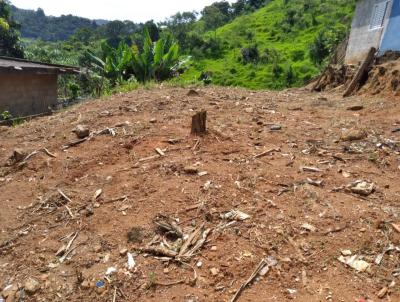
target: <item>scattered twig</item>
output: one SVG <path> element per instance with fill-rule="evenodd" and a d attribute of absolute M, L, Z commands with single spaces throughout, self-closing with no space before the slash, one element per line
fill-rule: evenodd
<path fill-rule="evenodd" d="M 65 206 L 65 207 L 67 210 L 72 219 L 74 219 L 74 216 L 70 208 L 66 205 Z"/>
<path fill-rule="evenodd" d="M 199 139 L 197 139 L 195 144 L 192 149 L 194 151 L 199 147 L 201 140 Z"/>
<path fill-rule="evenodd" d="M 115 302 L 116 302 L 117 290 L 116 286 L 114 289 L 114 292 L 112 301 Z"/>
<path fill-rule="evenodd" d="M 279 148 L 273 148 L 271 149 L 266 151 L 254 156 L 253 158 L 256 159 L 261 158 L 270 154 L 274 152 L 279 152 L 282 150 Z"/>
<path fill-rule="evenodd" d="M 68 256 L 75 248 L 71 248 L 72 245 L 75 240 L 78 236 L 79 235 L 79 231 L 77 231 L 70 241 L 68 243 L 64 250 L 65 250 L 65 252 L 63 256 L 59 259 L 59 262 L 62 263 L 65 261 Z"/>
<path fill-rule="evenodd" d="M 50 157 L 54 158 L 58 157 L 56 155 L 50 152 L 49 151 L 47 148 L 42 148 L 44 149 L 38 150 L 43 152 Z"/>
<path fill-rule="evenodd" d="M 164 151 L 159 148 L 156 148 L 155 151 L 161 156 L 165 156 L 165 155 Z"/>
<path fill-rule="evenodd" d="M 167 283 L 159 282 L 160 281 L 156 281 L 152 284 L 160 286 L 164 286 L 166 287 L 175 285 L 185 283 L 185 280 L 178 280 L 180 281 L 175 281 Z"/>
<path fill-rule="evenodd" d="M 230 301 L 230 302 L 234 302 L 238 299 L 245 288 L 249 286 L 260 273 L 267 265 L 267 271 L 264 273 L 268 273 L 271 267 L 275 266 L 277 263 L 275 259 L 271 259 L 267 258 L 265 260 L 264 258 L 253 272 L 249 279 L 244 283 L 241 286 Z"/>
<path fill-rule="evenodd" d="M 70 148 L 78 145 L 85 142 L 91 138 L 90 136 L 88 137 L 74 141 L 75 142 L 71 142 L 63 146 L 62 145 L 62 150 L 66 150 Z"/>
<path fill-rule="evenodd" d="M 70 203 L 72 203 L 72 200 L 64 193 L 59 189 L 58 190 L 59 194 L 67 201 Z"/>
<path fill-rule="evenodd" d="M 112 203 L 122 201 L 124 201 L 129 197 L 125 195 L 123 196 L 122 196 L 118 198 L 112 199 L 107 201 L 101 202 L 104 204 Z"/>
<path fill-rule="evenodd" d="M 171 258 L 175 258 L 178 254 L 175 252 L 171 250 L 161 247 L 155 248 L 157 247 L 147 247 L 143 248 L 138 248 L 135 250 L 141 251 L 139 252 L 151 254 L 159 256 L 165 256 Z"/>
<path fill-rule="evenodd" d="M 140 159 L 139 158 L 139 163 L 142 162 L 144 162 L 160 158 L 161 157 L 158 153 L 157 155 L 152 156 Z"/>

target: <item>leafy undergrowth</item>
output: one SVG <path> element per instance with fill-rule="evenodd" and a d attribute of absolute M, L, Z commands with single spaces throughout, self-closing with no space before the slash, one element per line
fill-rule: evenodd
<path fill-rule="evenodd" d="M 264 7 L 250 14 L 239 17 L 232 22 L 212 32 L 207 33 L 210 39 L 216 38 L 220 52 L 212 56 L 200 58 L 194 58 L 192 67 L 182 75 L 181 81 L 188 82 L 198 79 L 205 71 L 214 85 L 240 86 L 255 89 L 265 88 L 276 89 L 292 86 L 301 86 L 319 73 L 322 65 L 315 63 L 309 51 L 319 36 L 325 48 L 331 47 L 342 40 L 348 32 L 352 17 L 355 1 L 341 0 L 274 0 Z"/>

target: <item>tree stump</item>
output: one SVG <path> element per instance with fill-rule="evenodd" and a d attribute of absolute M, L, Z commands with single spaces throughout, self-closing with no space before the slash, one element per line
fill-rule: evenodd
<path fill-rule="evenodd" d="M 202 111 L 196 114 L 192 117 L 191 134 L 200 136 L 206 134 L 207 130 L 206 124 L 207 116 L 207 111 Z"/>

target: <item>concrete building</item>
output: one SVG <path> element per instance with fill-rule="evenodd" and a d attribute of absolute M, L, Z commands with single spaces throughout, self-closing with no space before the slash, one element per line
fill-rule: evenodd
<path fill-rule="evenodd" d="M 379 54 L 381 55 L 390 50 L 395 51 L 400 51 L 400 0 L 358 0 L 355 15 L 353 21 L 345 58 L 345 63 L 350 64 L 356 64 L 365 59 L 372 46 L 379 50 Z"/>
<path fill-rule="evenodd" d="M 14 117 L 22 117 L 40 114 L 48 112 L 57 105 L 57 80 L 59 74 L 70 74 L 79 73 L 78 68 L 67 66 L 50 64 L 46 64 L 19 59 L 3 57 L 0 57 L 0 113 L 7 111 Z"/>

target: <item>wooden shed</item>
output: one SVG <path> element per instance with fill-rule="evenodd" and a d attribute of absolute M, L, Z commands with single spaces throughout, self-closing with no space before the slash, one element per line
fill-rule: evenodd
<path fill-rule="evenodd" d="M 0 113 L 7 111 L 14 117 L 23 117 L 41 114 L 49 112 L 56 107 L 57 103 L 58 79 L 58 75 L 63 74 L 75 74 L 79 73 L 79 69 L 75 67 L 69 66 L 42 63 L 20 59 L 4 57 L 0 57 Z"/>

